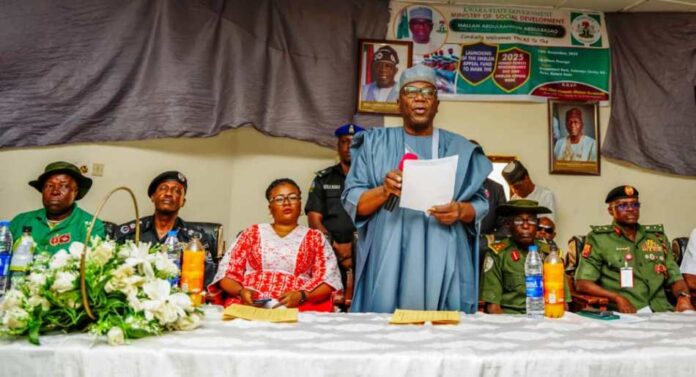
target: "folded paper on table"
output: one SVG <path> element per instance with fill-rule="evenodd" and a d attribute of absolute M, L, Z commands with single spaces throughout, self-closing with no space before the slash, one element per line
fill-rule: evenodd
<path fill-rule="evenodd" d="M 430 322 L 433 324 L 458 324 L 460 321 L 460 313 L 457 311 L 430 311 L 408 310 L 397 309 L 393 314 L 390 320 L 389 324 L 423 324 L 426 322 Z"/>
<path fill-rule="evenodd" d="M 238 318 L 255 321 L 273 322 L 280 323 L 290 323 L 297 322 L 298 318 L 298 309 L 294 308 L 290 309 L 268 309 L 236 304 L 232 304 L 225 309 L 223 313 L 223 320 L 229 320 Z"/>
<path fill-rule="evenodd" d="M 400 201 L 400 207 L 421 211 L 426 213 L 432 206 L 448 204 L 453 200 L 456 174 L 458 162 L 458 156 L 444 157 L 446 158 L 427 160 L 408 160 L 404 161 L 402 180 L 402 187 Z"/>

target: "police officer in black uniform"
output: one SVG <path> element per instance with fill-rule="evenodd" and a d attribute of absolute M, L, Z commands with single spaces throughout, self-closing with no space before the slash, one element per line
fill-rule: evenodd
<path fill-rule="evenodd" d="M 363 127 L 350 123 L 335 129 L 335 135 L 337 139 L 337 149 L 340 162 L 335 165 L 317 172 L 310 188 L 305 210 L 308 217 L 309 226 L 324 233 L 334 249 L 340 267 L 347 300 L 349 301 L 352 294 L 353 242 L 356 229 L 350 217 L 343 208 L 340 198 L 343 190 L 346 176 L 349 170 L 351 161 L 350 152 L 350 146 L 354 135 L 359 132 L 364 131 Z"/>
<path fill-rule="evenodd" d="M 187 243 L 192 239 L 194 234 L 200 235 L 200 241 L 206 251 L 205 272 L 205 287 L 211 282 L 216 272 L 216 267 L 212 257 L 212 252 L 216 251 L 217 247 L 210 236 L 198 228 L 188 224 L 178 216 L 178 212 L 185 204 L 185 197 L 188 187 L 187 178 L 181 173 L 177 171 L 167 171 L 154 178 L 148 188 L 148 194 L 155 207 L 155 214 L 140 219 L 140 241 L 163 244 L 167 237 L 168 232 L 176 229 L 179 242 Z M 119 243 L 135 239 L 135 219 L 131 221 L 121 225 L 116 232 L 116 238 Z"/>

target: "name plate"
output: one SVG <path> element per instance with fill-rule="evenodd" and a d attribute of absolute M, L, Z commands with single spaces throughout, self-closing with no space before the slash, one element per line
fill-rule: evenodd
<path fill-rule="evenodd" d="M 408 310 L 397 309 L 393 314 L 390 320 L 389 324 L 423 324 L 426 322 L 430 322 L 435 325 L 446 324 L 458 324 L 460 321 L 460 313 L 457 311 L 430 311 Z"/>
<path fill-rule="evenodd" d="M 223 313 L 223 320 L 230 320 L 238 318 L 254 321 L 272 322 L 279 323 L 293 323 L 298 321 L 298 308 L 286 309 L 272 309 L 258 308 L 251 306 L 236 304 L 232 304 L 225 309 Z"/>

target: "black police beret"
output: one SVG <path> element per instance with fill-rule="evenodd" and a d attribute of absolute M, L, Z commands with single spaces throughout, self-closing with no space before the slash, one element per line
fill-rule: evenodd
<path fill-rule="evenodd" d="M 609 192 L 605 200 L 605 203 L 609 203 L 615 200 L 625 198 L 638 198 L 639 194 L 638 190 L 632 186 L 628 185 L 622 185 L 617 187 L 616 187 Z"/>
<path fill-rule="evenodd" d="M 163 173 L 162 173 L 153 179 L 148 188 L 148 196 L 152 196 L 155 191 L 160 183 L 165 181 L 172 180 L 176 181 L 183 185 L 186 192 L 188 188 L 188 182 L 186 177 L 181 173 L 177 171 L 168 171 Z"/>

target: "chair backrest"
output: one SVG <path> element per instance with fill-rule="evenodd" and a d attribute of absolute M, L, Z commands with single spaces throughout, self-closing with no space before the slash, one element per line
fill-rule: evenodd
<path fill-rule="evenodd" d="M 688 237 L 677 237 L 672 240 L 672 252 L 675 260 L 678 265 L 681 265 L 682 259 L 688 243 L 689 239 Z"/>
<path fill-rule="evenodd" d="M 576 235 L 571 237 L 568 241 L 568 246 L 566 256 L 564 260 L 565 268 L 567 274 L 572 274 L 577 267 L 579 261 L 578 257 L 579 253 L 581 253 L 584 246 L 586 236 L 582 235 Z"/>
<path fill-rule="evenodd" d="M 189 220 L 188 224 L 193 228 L 198 228 L 209 236 L 212 240 L 213 245 L 216 245 L 214 250 L 210 250 L 213 258 L 217 265 L 218 260 L 223 256 L 225 247 L 225 243 L 223 235 L 223 228 L 222 224 L 217 223 L 203 222 L 190 222 Z"/>

